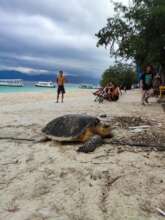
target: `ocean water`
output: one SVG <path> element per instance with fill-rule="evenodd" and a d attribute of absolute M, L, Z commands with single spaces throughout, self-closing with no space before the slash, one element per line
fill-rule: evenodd
<path fill-rule="evenodd" d="M 56 88 L 54 88 L 36 87 L 32 84 L 30 83 L 26 83 L 24 87 L 12 87 L 4 86 L 0 86 L 0 93 L 19 93 L 34 92 L 40 92 L 38 93 L 45 92 L 52 92 L 56 91 Z M 78 89 L 79 85 L 77 84 L 66 84 L 65 86 L 66 90 L 74 90 Z"/>

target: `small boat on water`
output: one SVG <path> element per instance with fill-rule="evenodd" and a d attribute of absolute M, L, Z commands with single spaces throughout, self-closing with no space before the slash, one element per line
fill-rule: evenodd
<path fill-rule="evenodd" d="M 95 88 L 91 85 L 80 85 L 79 88 L 82 89 L 93 89 Z"/>
<path fill-rule="evenodd" d="M 35 86 L 38 87 L 42 87 L 51 88 L 55 88 L 55 84 L 53 82 L 49 81 L 49 82 L 40 81 L 36 83 Z"/>
<path fill-rule="evenodd" d="M 16 87 L 23 87 L 24 86 L 23 81 L 24 80 L 18 79 L 1 79 L 0 82 L 0 86 Z"/>

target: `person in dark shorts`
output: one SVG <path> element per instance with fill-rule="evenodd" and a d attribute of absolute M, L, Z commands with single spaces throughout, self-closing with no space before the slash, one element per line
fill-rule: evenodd
<path fill-rule="evenodd" d="M 57 104 L 59 101 L 59 97 L 61 93 L 61 100 L 62 104 L 64 100 L 65 88 L 64 86 L 65 82 L 65 78 L 63 72 L 64 71 L 59 71 L 59 74 L 58 74 L 56 82 L 57 82 Z"/>
<path fill-rule="evenodd" d="M 140 81 L 140 85 L 142 90 L 142 101 L 141 99 L 142 105 L 144 105 L 149 103 L 148 100 L 153 94 L 153 80 L 154 76 L 153 71 L 153 67 L 150 65 L 149 64 L 146 68 L 145 72 L 141 75 Z"/>

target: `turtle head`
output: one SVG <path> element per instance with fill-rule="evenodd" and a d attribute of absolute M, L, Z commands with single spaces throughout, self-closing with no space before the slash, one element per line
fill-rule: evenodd
<path fill-rule="evenodd" d="M 106 123 L 101 122 L 97 124 L 96 127 L 96 133 L 102 137 L 112 137 L 112 134 L 110 125 Z"/>

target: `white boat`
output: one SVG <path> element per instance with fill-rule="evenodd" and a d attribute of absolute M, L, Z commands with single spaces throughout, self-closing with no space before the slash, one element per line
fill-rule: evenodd
<path fill-rule="evenodd" d="M 93 89 L 95 88 L 91 85 L 87 85 L 83 84 L 78 87 L 81 89 Z"/>
<path fill-rule="evenodd" d="M 0 82 L 0 86 L 16 87 L 23 87 L 24 85 L 22 80 L 20 79 L 1 79 Z"/>
<path fill-rule="evenodd" d="M 51 88 L 55 88 L 55 84 L 53 82 L 49 81 L 49 82 L 40 81 L 36 83 L 35 86 L 38 87 L 44 87 Z"/>

